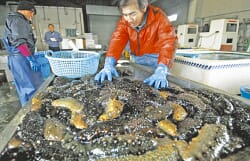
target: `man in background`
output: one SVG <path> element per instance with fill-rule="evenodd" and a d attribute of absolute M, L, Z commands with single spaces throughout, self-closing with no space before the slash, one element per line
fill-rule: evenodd
<path fill-rule="evenodd" d="M 49 50 L 56 51 L 60 51 L 60 43 L 62 42 L 62 38 L 60 33 L 54 30 L 54 26 L 53 24 L 49 24 L 48 27 L 49 31 L 45 33 L 45 35 L 44 39 L 47 44 L 48 44 Z"/>

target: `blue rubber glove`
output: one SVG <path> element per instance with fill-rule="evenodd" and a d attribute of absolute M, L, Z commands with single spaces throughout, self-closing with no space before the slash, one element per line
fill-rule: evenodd
<path fill-rule="evenodd" d="M 94 79 L 98 81 L 100 83 L 101 83 L 106 79 L 110 81 L 112 81 L 112 75 L 117 76 L 115 77 L 119 77 L 119 75 L 116 69 L 115 68 L 116 61 L 115 58 L 111 57 L 106 57 L 104 67 L 95 77 Z"/>
<path fill-rule="evenodd" d="M 40 67 L 40 66 L 33 56 L 28 56 L 26 57 L 30 64 L 31 69 L 35 72 L 39 71 Z"/>
<path fill-rule="evenodd" d="M 148 78 L 144 80 L 144 83 L 149 85 L 155 88 L 156 89 L 163 88 L 167 88 L 168 86 L 168 82 L 166 78 L 168 74 L 168 67 L 165 65 L 161 63 L 160 63 L 155 70 L 154 74 L 152 75 Z"/>

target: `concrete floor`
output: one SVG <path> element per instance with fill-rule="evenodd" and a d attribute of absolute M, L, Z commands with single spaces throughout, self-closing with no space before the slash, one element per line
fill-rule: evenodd
<path fill-rule="evenodd" d="M 17 113 L 21 107 L 13 81 L 12 75 L 8 68 L 7 63 L 7 52 L 4 50 L 0 50 L 0 132 L 4 129 L 6 125 L 10 122 Z"/>
<path fill-rule="evenodd" d="M 20 109 L 21 107 L 21 105 L 18 98 L 14 83 L 12 82 L 0 82 L 0 132 L 4 129 L 6 125 L 10 122 Z"/>

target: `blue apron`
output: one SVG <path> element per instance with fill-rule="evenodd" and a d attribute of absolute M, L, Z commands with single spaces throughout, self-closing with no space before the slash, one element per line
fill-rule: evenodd
<path fill-rule="evenodd" d="M 135 56 L 134 54 L 130 53 L 130 60 L 133 62 L 143 65 L 148 66 L 154 69 L 158 66 L 158 56 L 160 55 L 156 54 L 145 54 L 142 56 Z"/>
<path fill-rule="evenodd" d="M 130 61 L 136 63 L 150 67 L 154 69 L 158 66 L 158 60 L 159 54 L 145 54 L 142 56 L 135 56 L 135 54 L 131 52 L 130 47 L 130 43 L 128 40 L 128 44 L 127 42 L 125 49 L 126 50 L 129 52 L 130 56 Z"/>
<path fill-rule="evenodd" d="M 39 87 L 43 82 L 43 78 L 41 72 L 33 72 L 28 61 L 25 57 L 20 54 L 10 54 L 8 57 L 8 64 L 11 71 L 13 75 L 16 88 L 22 107 L 24 107 L 28 101 L 32 98 L 33 94 L 36 92 Z"/>

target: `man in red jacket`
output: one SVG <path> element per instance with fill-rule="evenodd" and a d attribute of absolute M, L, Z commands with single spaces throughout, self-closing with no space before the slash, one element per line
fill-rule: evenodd
<path fill-rule="evenodd" d="M 102 83 L 106 79 L 112 82 L 112 75 L 119 76 L 115 68 L 115 65 L 117 61 L 121 56 L 124 49 L 127 43 L 129 42 L 130 52 L 131 58 L 134 62 L 154 68 L 155 72 L 148 78 L 144 80 L 144 84 L 145 83 L 152 86 L 157 89 L 162 88 L 168 87 L 168 82 L 166 78 L 168 71 L 173 65 L 174 58 L 177 45 L 177 39 L 174 28 L 168 19 L 166 15 L 160 8 L 154 7 L 148 4 L 148 0 L 119 0 L 118 6 L 122 14 L 122 16 L 118 23 L 115 31 L 113 32 L 109 46 L 106 56 L 104 67 L 95 77 L 95 81 L 96 80 Z"/>

